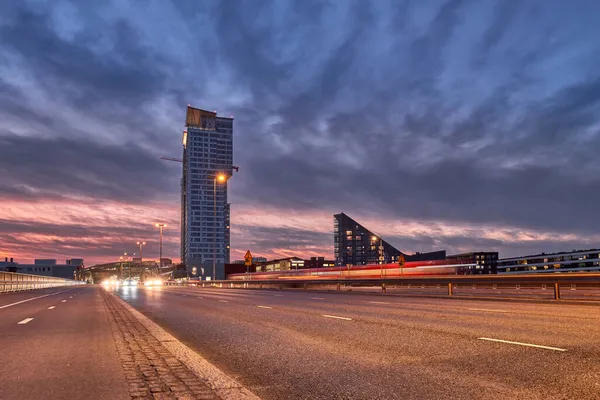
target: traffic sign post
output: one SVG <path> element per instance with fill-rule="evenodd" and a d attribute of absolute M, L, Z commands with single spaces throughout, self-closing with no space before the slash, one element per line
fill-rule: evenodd
<path fill-rule="evenodd" d="M 244 257 L 246 269 L 246 273 L 248 273 L 249 267 L 252 266 L 253 260 L 253 258 L 251 253 L 248 249 Z"/>

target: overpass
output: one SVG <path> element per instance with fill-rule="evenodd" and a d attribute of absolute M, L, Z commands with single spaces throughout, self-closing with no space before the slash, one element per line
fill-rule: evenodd
<path fill-rule="evenodd" d="M 142 282 L 148 278 L 162 277 L 164 279 L 168 279 L 177 268 L 177 265 L 164 265 L 160 269 L 158 263 L 152 261 L 143 263 L 127 261 L 121 262 L 114 262 L 96 265 L 79 269 L 75 272 L 77 280 L 84 281 L 91 283 L 100 283 L 105 280 L 112 278 L 121 279 L 136 278 Z"/>
<path fill-rule="evenodd" d="M 271 282 L 173 282 L 162 287 L 91 285 L 72 281 L 28 291 L 11 284 L 12 292 L 0 294 L 0 331 L 2 335 L 0 399 L 131 399 L 135 398 L 230 399 L 419 399 L 454 398 L 485 399 L 597 399 L 600 365 L 597 355 L 600 345 L 600 279 L 599 275 L 556 274 L 547 281 L 528 277 L 487 277 L 476 282 L 469 277 L 412 278 L 358 282 L 330 281 L 288 282 L 278 285 Z M 559 299 L 555 299 L 553 283 L 558 283 Z"/>

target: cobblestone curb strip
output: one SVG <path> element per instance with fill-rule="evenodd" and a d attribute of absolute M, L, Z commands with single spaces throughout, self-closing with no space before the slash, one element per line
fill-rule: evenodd
<path fill-rule="evenodd" d="M 104 297 L 109 313 L 110 322 L 118 352 L 123 366 L 131 397 L 135 399 L 211 399 L 234 400 L 260 400 L 260 399 L 179 341 L 121 299 L 110 293 L 104 291 Z"/>

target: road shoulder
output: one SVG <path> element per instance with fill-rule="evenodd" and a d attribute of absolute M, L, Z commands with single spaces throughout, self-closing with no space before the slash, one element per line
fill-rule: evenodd
<path fill-rule="evenodd" d="M 110 316 L 110 321 L 118 351 L 125 371 L 125 377 L 129 385 L 129 395 L 135 398 L 151 396 L 158 398 L 162 398 L 244 400 L 259 400 L 259 398 L 178 340 L 159 326 L 112 293 L 104 292 L 104 297 Z"/>

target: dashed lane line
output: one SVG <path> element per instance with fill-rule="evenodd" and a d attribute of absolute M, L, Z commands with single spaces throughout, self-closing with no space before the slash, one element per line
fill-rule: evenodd
<path fill-rule="evenodd" d="M 323 317 L 337 319 L 349 321 L 352 321 L 352 318 L 338 316 L 330 315 L 325 315 L 324 313 Z"/>
<path fill-rule="evenodd" d="M 68 289 L 66 290 L 65 290 L 40 296 L 27 299 L 13 303 L 0 306 L 0 309 L 3 309 L 9 307 L 27 302 L 38 299 L 46 297 L 65 292 L 66 291 L 72 289 Z"/>
<path fill-rule="evenodd" d="M 225 303 L 229 303 L 228 302 L 227 300 L 219 300 L 219 302 Z"/>
<path fill-rule="evenodd" d="M 566 349 L 560 348 L 540 345 L 518 342 L 504 340 L 491 338 L 490 338 L 481 337 L 476 339 L 481 340 L 482 340 L 502 343 L 516 345 L 520 345 L 522 346 L 538 348 L 563 352 L 568 350 Z"/>
<path fill-rule="evenodd" d="M 51 310 L 55 308 L 55 306 L 51 306 L 46 309 Z"/>
<path fill-rule="evenodd" d="M 267 309 L 271 309 L 273 308 L 269 306 L 265 306 L 259 305 L 256 307 L 261 308 Z"/>
<path fill-rule="evenodd" d="M 62 300 L 63 301 L 60 301 L 64 303 L 68 301 L 66 300 Z"/>
<path fill-rule="evenodd" d="M 367 303 L 376 304 L 384 304 L 388 305 L 392 303 L 387 302 L 377 301 L 370 301 Z"/>
<path fill-rule="evenodd" d="M 322 297 L 310 297 L 310 299 L 317 300 L 324 300 L 324 298 Z"/>
<path fill-rule="evenodd" d="M 35 318 L 27 318 L 17 323 L 18 324 L 26 324 L 34 319 Z"/>

